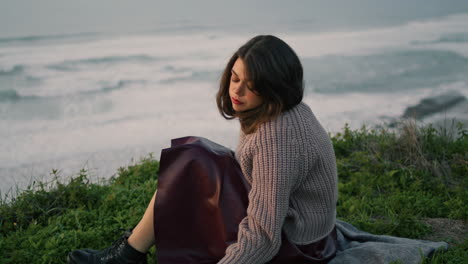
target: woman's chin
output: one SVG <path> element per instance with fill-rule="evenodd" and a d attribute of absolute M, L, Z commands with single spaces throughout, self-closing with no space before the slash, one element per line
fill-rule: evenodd
<path fill-rule="evenodd" d="M 233 104 L 233 108 L 236 112 L 240 112 L 245 111 L 244 107 L 243 107 L 240 105 Z"/>

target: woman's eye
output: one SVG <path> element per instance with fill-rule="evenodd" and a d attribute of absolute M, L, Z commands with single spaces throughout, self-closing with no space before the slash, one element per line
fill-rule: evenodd
<path fill-rule="evenodd" d="M 237 79 L 231 79 L 231 81 L 236 82 L 236 83 L 240 81 Z"/>
<path fill-rule="evenodd" d="M 248 89 L 252 92 L 257 95 L 260 95 L 259 91 L 251 86 L 247 86 Z"/>

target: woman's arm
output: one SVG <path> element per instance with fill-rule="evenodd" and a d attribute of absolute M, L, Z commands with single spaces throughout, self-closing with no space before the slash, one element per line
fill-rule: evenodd
<path fill-rule="evenodd" d="M 249 203 L 246 216 L 239 225 L 238 240 L 227 248 L 225 257 L 219 263 L 223 264 L 230 263 L 246 263 L 258 264 L 267 262 L 277 254 L 281 245 L 281 234 L 283 223 L 289 207 L 289 198 L 292 187 L 299 178 L 299 151 L 292 134 L 286 123 L 280 122 L 265 123 L 258 131 L 257 146 L 253 152 L 252 169 L 252 187 L 249 193 Z"/>

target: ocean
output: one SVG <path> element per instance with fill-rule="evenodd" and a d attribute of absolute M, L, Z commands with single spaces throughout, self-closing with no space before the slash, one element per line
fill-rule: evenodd
<path fill-rule="evenodd" d="M 224 120 L 217 111 L 215 96 L 221 71 L 234 51 L 258 32 L 210 27 L 177 26 L 153 31 L 122 34 L 91 33 L 0 38 L 0 192 L 2 196 L 15 193 L 34 181 L 50 179 L 53 168 L 64 178 L 76 175 L 82 168 L 87 169 L 93 180 L 113 176 L 119 167 L 132 164 L 152 153 L 157 160 L 162 149 L 168 147 L 171 139 L 188 135 L 202 136 L 234 149 L 237 143 L 239 130 L 238 122 Z M 306 88 L 304 100 L 312 109 L 326 130 L 333 134 L 340 131 L 347 122 L 351 128 L 359 128 L 364 124 L 372 126 L 400 116 L 408 106 L 418 103 L 422 98 L 455 89 L 468 97 L 468 14 L 458 14 L 439 18 L 387 26 L 359 28 L 351 30 L 307 30 L 307 20 L 296 26 L 301 30 L 279 30 L 272 32 L 290 44 L 300 57 L 304 67 Z"/>

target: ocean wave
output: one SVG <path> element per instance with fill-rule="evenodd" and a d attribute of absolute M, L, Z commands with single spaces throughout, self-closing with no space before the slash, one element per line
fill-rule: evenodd
<path fill-rule="evenodd" d="M 166 72 L 177 73 L 186 72 L 190 70 L 190 68 L 186 67 L 178 67 L 171 65 L 166 65 L 162 70 Z"/>
<path fill-rule="evenodd" d="M 449 51 L 431 50 L 421 50 L 419 51 L 412 50 L 408 51 L 403 51 L 361 56 L 326 56 L 319 58 L 309 58 L 303 60 L 306 83 L 313 87 L 316 92 L 323 93 L 363 92 L 367 93 L 401 91 L 408 89 L 414 89 L 432 87 L 451 82 L 464 79 L 468 70 L 468 59 L 454 52 Z"/>
<path fill-rule="evenodd" d="M 463 43 L 468 42 L 468 32 L 460 32 L 456 33 L 452 33 L 443 35 L 437 39 L 436 40 L 428 41 L 414 41 L 410 44 L 417 45 L 431 44 L 448 43 Z"/>
<path fill-rule="evenodd" d="M 0 102 L 5 101 L 15 101 L 19 100 L 20 96 L 18 95 L 17 91 L 13 90 L 6 90 L 4 91 L 0 91 Z"/>
<path fill-rule="evenodd" d="M 147 82 L 144 80 L 120 80 L 114 84 L 103 84 L 100 88 L 96 90 L 92 90 L 84 91 L 79 92 L 80 95 L 85 95 L 107 93 L 125 88 L 133 84 L 143 84 Z"/>
<path fill-rule="evenodd" d="M 17 91 L 15 90 L 0 90 L 0 102 L 15 102 L 20 100 L 29 99 L 33 99 L 38 97 L 36 96 L 25 96 L 19 95 Z"/>
<path fill-rule="evenodd" d="M 146 55 L 131 55 L 129 56 L 111 56 L 91 58 L 76 60 L 67 60 L 57 64 L 48 65 L 47 68 L 55 70 L 66 71 L 71 71 L 79 69 L 80 66 L 98 65 L 107 64 L 113 64 L 131 62 L 146 63 L 155 61 L 159 59 L 159 58 L 154 57 Z"/>
<path fill-rule="evenodd" d="M 114 84 L 103 83 L 98 89 L 85 91 L 79 91 L 75 93 L 71 94 L 57 95 L 40 96 L 36 95 L 21 95 L 15 90 L 0 90 L 0 103 L 11 102 L 16 102 L 22 100 L 29 100 L 36 99 L 45 100 L 58 99 L 73 96 L 85 96 L 92 95 L 103 94 L 118 90 L 123 89 L 133 84 L 142 84 L 147 82 L 143 80 L 120 80 Z"/>
<path fill-rule="evenodd" d="M 204 32 L 215 29 L 218 27 L 214 25 L 209 25 L 195 24 L 195 22 L 193 21 L 187 20 L 185 21 L 180 21 L 180 23 L 161 25 L 153 29 L 147 31 L 147 33 L 153 34 L 168 33 L 175 33 L 192 32 L 190 33 L 197 32 Z"/>
<path fill-rule="evenodd" d="M 468 32 L 464 32 L 462 33 L 458 33 L 448 34 L 444 36 L 443 36 L 436 42 L 455 42 L 457 43 L 468 42 Z"/>
<path fill-rule="evenodd" d="M 0 69 L 0 76 L 7 76 L 19 74 L 23 72 L 24 70 L 24 66 L 22 65 L 16 65 L 9 69 Z"/>
<path fill-rule="evenodd" d="M 103 87 L 98 90 L 98 92 L 111 92 L 117 90 L 119 90 L 133 84 L 143 84 L 147 82 L 144 80 L 120 80 L 114 85 L 108 85 Z"/>
<path fill-rule="evenodd" d="M 46 35 L 35 35 L 16 37 L 0 38 L 0 44 L 6 44 L 23 43 L 27 43 L 43 41 L 54 40 L 66 39 L 73 38 L 89 36 L 95 36 L 99 35 L 99 33 L 93 32 L 85 32 L 87 33 L 72 34 L 68 34 Z"/>
<path fill-rule="evenodd" d="M 205 82 L 211 82 L 215 81 L 221 76 L 221 72 L 219 71 L 191 71 L 188 76 L 173 77 L 164 79 L 159 82 L 166 84 L 178 82 L 192 81 Z M 177 72 L 175 69 L 174 72 Z M 178 72 L 183 72 L 184 71 L 180 71 Z"/>

